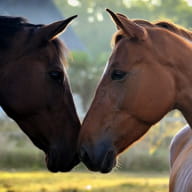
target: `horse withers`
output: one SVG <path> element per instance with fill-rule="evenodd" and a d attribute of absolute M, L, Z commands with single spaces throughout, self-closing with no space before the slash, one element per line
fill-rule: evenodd
<path fill-rule="evenodd" d="M 113 49 L 104 73 L 98 86 L 94 98 L 82 125 L 79 140 L 79 145 L 80 157 L 90 170 L 106 173 L 112 170 L 116 163 L 117 156 L 141 138 L 149 129 L 154 124 L 160 120 L 166 114 L 173 109 L 179 109 L 186 119 L 192 126 L 192 96 L 192 75 L 192 67 L 191 63 L 192 59 L 192 44 L 185 36 L 174 31 L 175 28 L 167 29 L 162 22 L 156 25 L 147 22 L 136 20 L 130 20 L 125 15 L 113 13 L 112 11 L 107 10 L 111 16 L 118 30 L 114 35 L 112 41 Z"/>
<path fill-rule="evenodd" d="M 1 16 L 0 19 L 0 105 L 8 115 L 10 117 L 15 120 L 20 127 L 29 137 L 35 145 L 46 153 L 46 160 L 48 169 L 53 172 L 70 170 L 79 163 L 79 158 L 77 154 L 77 140 L 80 128 L 80 122 L 77 115 L 67 77 L 65 69 L 67 50 L 62 42 L 57 38 L 65 29 L 68 25 L 76 16 L 47 25 L 37 25 L 28 23 L 25 19 L 18 17 L 11 17 Z"/>

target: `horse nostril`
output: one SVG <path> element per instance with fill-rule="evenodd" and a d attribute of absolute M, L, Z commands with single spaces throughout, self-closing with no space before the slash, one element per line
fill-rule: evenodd
<path fill-rule="evenodd" d="M 91 170 L 94 171 L 98 171 L 100 168 L 100 158 L 95 153 L 94 149 L 89 151 L 86 147 L 81 147 L 80 152 L 80 158 L 83 163 Z"/>
<path fill-rule="evenodd" d="M 115 152 L 112 148 L 110 151 L 109 149 L 108 153 L 107 151 L 103 159 L 101 166 L 101 172 L 103 173 L 107 173 L 114 167 L 116 163 Z"/>

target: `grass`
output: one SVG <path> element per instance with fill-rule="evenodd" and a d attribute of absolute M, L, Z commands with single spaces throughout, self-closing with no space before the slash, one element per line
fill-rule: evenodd
<path fill-rule="evenodd" d="M 43 171 L 45 172 L 0 172 L 0 192 L 90 192 L 136 192 L 140 191 L 145 192 L 168 192 L 168 179 L 167 175 L 153 174 L 136 174 L 118 173 L 106 174 L 106 175 L 89 172 L 83 172 L 59 173 L 55 174 Z"/>

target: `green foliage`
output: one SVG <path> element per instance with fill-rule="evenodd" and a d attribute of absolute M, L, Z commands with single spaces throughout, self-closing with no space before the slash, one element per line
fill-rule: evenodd
<path fill-rule="evenodd" d="M 44 161 L 45 156 L 41 151 L 36 148 L 24 133 L 23 133 L 15 122 L 5 116 L 2 118 L 0 118 L 0 169 L 36 169 L 45 168 L 45 159 Z"/>
<path fill-rule="evenodd" d="M 144 151 L 137 147 L 138 148 L 132 148 L 127 151 L 124 155 L 120 156 L 118 170 L 122 171 L 126 170 L 127 171 L 135 171 L 133 172 L 142 171 L 149 171 L 147 172 L 153 171 L 151 172 L 158 171 L 156 172 L 168 171 L 169 169 L 169 163 L 167 150 L 158 149 L 156 152 L 150 155 L 146 150 Z"/>
<path fill-rule="evenodd" d="M 12 150 L 7 149 L 7 151 L 4 151 L 0 153 L 0 169 L 15 169 L 20 170 L 18 169 L 24 170 L 28 170 L 45 169 L 45 157 L 43 153 L 37 152 L 33 150 L 29 150 L 29 148 L 21 149 L 15 148 Z"/>
<path fill-rule="evenodd" d="M 96 84 L 98 81 L 101 75 L 103 69 L 103 65 L 102 64 L 106 59 L 107 58 L 106 54 L 102 54 L 95 60 L 92 59 L 88 54 L 81 52 L 72 52 L 72 57 L 69 61 L 69 67 L 68 72 L 70 79 L 72 87 L 72 91 L 79 94 L 81 97 L 83 101 L 83 106 L 85 110 L 86 110 L 88 106 L 96 88 Z"/>

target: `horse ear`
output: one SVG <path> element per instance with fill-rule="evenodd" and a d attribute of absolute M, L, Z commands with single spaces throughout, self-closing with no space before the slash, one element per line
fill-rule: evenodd
<path fill-rule="evenodd" d="M 111 15 L 111 16 L 114 23 L 116 24 L 117 28 L 117 29 L 121 29 L 122 30 L 129 36 L 131 37 L 129 38 L 137 38 L 139 40 L 145 40 L 147 37 L 147 32 L 145 28 L 128 19 L 125 15 L 118 13 L 115 14 L 115 13 L 108 9 L 105 10 Z"/>
<path fill-rule="evenodd" d="M 36 36 L 39 41 L 50 41 L 57 37 L 58 36 L 62 33 L 63 33 L 66 28 L 71 21 L 78 16 L 76 15 L 71 17 L 70 17 L 64 20 L 63 20 L 49 24 L 50 25 L 44 25 L 37 30 Z"/>

